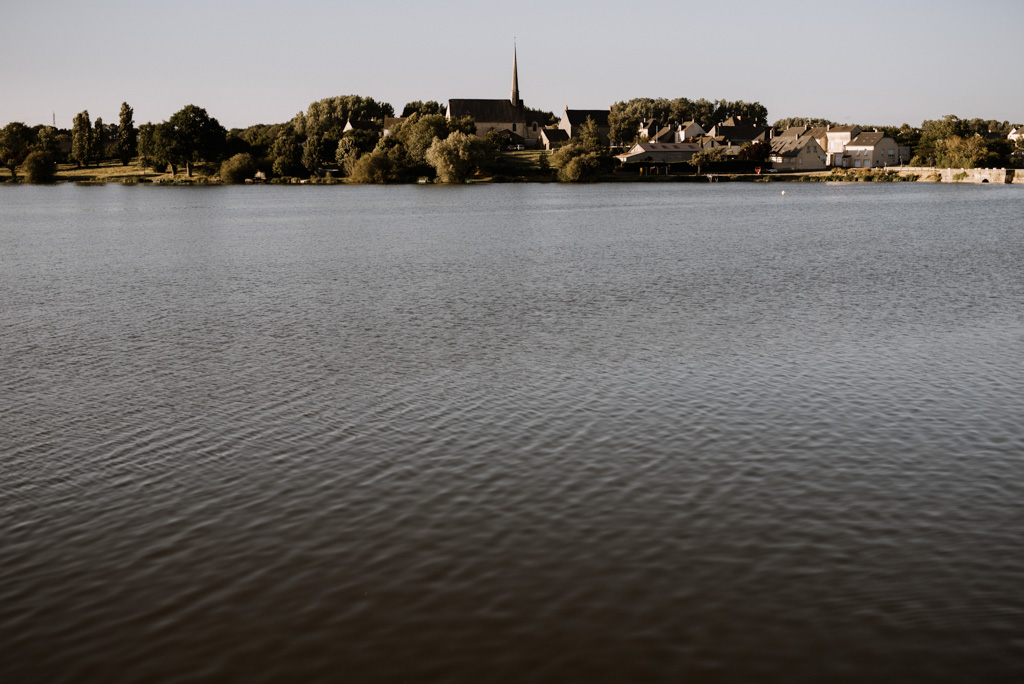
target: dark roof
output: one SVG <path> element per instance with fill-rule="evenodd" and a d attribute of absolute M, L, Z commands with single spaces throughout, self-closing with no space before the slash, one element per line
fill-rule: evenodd
<path fill-rule="evenodd" d="M 807 133 L 812 137 L 816 139 L 820 139 L 825 137 L 828 131 L 827 127 L 821 126 L 811 128 Z"/>
<path fill-rule="evenodd" d="M 852 133 L 855 129 L 859 129 L 859 126 L 853 125 L 834 125 L 830 127 L 828 132 L 850 132 Z"/>
<path fill-rule="evenodd" d="M 737 125 L 730 125 L 723 123 L 713 128 L 716 137 L 723 136 L 730 141 L 737 142 L 750 142 L 758 139 L 765 135 L 766 129 L 756 126 L 743 124 Z"/>
<path fill-rule="evenodd" d="M 568 119 L 570 124 L 574 126 L 584 124 L 589 116 L 600 127 L 609 127 L 608 121 L 610 110 L 605 109 L 599 110 L 591 110 L 571 109 L 565 108 L 565 115 Z"/>
<path fill-rule="evenodd" d="M 807 126 L 791 126 L 784 131 L 778 134 L 775 138 L 800 138 L 807 130 Z"/>
<path fill-rule="evenodd" d="M 518 122 L 525 121 L 525 111 L 522 107 L 514 105 L 507 99 L 449 99 L 448 112 L 448 118 L 459 118 L 470 116 L 477 122 Z"/>
<path fill-rule="evenodd" d="M 399 124 L 405 121 L 409 117 L 385 117 L 383 120 L 383 128 L 389 130 L 393 129 Z"/>
<path fill-rule="evenodd" d="M 568 132 L 563 129 L 557 128 L 545 128 L 541 130 L 541 134 L 550 142 L 565 142 L 569 140 Z"/>
<path fill-rule="evenodd" d="M 810 136 L 792 137 L 794 136 L 779 136 L 771 139 L 770 144 L 773 155 L 788 157 L 797 156 L 800 150 L 808 145 L 813 141 L 816 145 L 816 140 Z"/>
<path fill-rule="evenodd" d="M 670 125 L 661 128 L 650 138 L 656 143 L 664 143 L 675 142 L 675 128 Z"/>
<path fill-rule="evenodd" d="M 850 142 L 847 143 L 847 147 L 854 146 L 873 146 L 879 143 L 887 135 L 883 132 L 877 131 L 869 131 L 867 132 L 863 132 Z"/>

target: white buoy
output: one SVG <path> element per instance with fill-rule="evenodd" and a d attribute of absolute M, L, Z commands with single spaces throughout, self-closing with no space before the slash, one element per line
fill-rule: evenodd
<path fill-rule="evenodd" d="M 783 196 L 787 193 L 784 191 L 785 190 L 781 191 L 781 195 Z"/>

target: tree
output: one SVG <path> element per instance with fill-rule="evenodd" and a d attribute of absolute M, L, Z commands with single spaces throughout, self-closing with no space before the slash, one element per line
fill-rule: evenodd
<path fill-rule="evenodd" d="M 446 183 L 458 183 L 464 181 L 474 169 L 478 167 L 488 156 L 487 144 L 477 136 L 471 136 L 457 130 L 443 140 L 436 138 L 426 152 L 425 159 L 435 169 L 440 180 Z"/>
<path fill-rule="evenodd" d="M 32 151 L 26 158 L 24 162 L 24 168 L 28 182 L 35 184 L 44 184 L 53 182 L 56 174 L 56 165 L 52 153 L 45 151 Z"/>
<path fill-rule="evenodd" d="M 425 102 L 419 101 L 414 101 L 406 104 L 403 108 L 401 116 L 406 117 L 410 116 L 415 113 L 423 115 L 445 114 L 446 108 L 445 106 L 436 101 L 429 101 Z"/>
<path fill-rule="evenodd" d="M 303 146 L 301 160 L 303 165 L 310 175 L 316 175 L 322 166 L 322 162 L 323 156 L 322 151 L 323 141 L 321 135 L 313 134 L 308 137 Z"/>
<path fill-rule="evenodd" d="M 578 182 L 592 180 L 598 177 L 610 161 L 608 149 L 601 144 L 598 126 L 589 116 L 581 127 L 578 135 L 571 138 L 569 142 L 551 155 L 550 164 L 558 170 L 557 177 L 560 182 Z"/>
<path fill-rule="evenodd" d="M 59 150 L 58 132 L 57 129 L 51 126 L 40 126 L 36 135 L 37 141 L 33 147 L 35 150 L 47 152 L 56 157 Z"/>
<path fill-rule="evenodd" d="M 215 118 L 211 118 L 203 108 L 190 104 L 174 114 L 162 126 L 161 134 L 164 139 L 170 163 L 185 164 L 187 177 L 191 177 L 194 164 L 203 161 L 213 161 L 219 158 L 225 145 L 226 131 Z"/>
<path fill-rule="evenodd" d="M 123 166 L 126 166 L 129 162 L 137 153 L 137 137 L 133 119 L 133 109 L 129 106 L 127 102 L 123 102 L 120 109 L 118 131 L 117 135 L 118 149 L 118 154 Z"/>
<path fill-rule="evenodd" d="M 384 150 L 376 149 L 361 156 L 355 163 L 349 176 L 352 181 L 358 183 L 384 183 L 391 182 L 394 178 L 394 165 L 390 153 Z"/>
<path fill-rule="evenodd" d="M 88 111 L 84 110 L 75 116 L 72 129 L 72 151 L 71 155 L 78 167 L 87 166 L 93 155 L 92 150 L 92 130 Z"/>
<path fill-rule="evenodd" d="M 246 179 L 252 178 L 256 172 L 256 165 L 252 155 L 245 153 L 233 155 L 230 159 L 223 162 L 220 169 L 220 178 L 222 183 L 237 184 L 244 183 Z"/>
<path fill-rule="evenodd" d="M 706 150 L 702 150 L 693 154 L 691 158 L 690 163 L 696 167 L 698 176 L 701 172 L 701 167 L 707 164 L 723 160 L 723 153 L 720 147 Z"/>
<path fill-rule="evenodd" d="M 272 161 L 272 172 L 279 176 L 292 176 L 300 174 L 302 169 L 302 146 L 293 126 L 289 124 L 281 130 L 270 149 L 270 157 Z"/>
<path fill-rule="evenodd" d="M 16 168 L 25 160 L 29 153 L 30 135 L 30 129 L 20 122 L 12 122 L 0 130 L 0 163 L 9 169 L 12 179 L 17 180 Z"/>
<path fill-rule="evenodd" d="M 105 155 L 106 147 L 106 134 L 101 116 L 95 120 L 94 129 L 92 151 L 92 159 L 98 163 L 102 161 Z"/>
<path fill-rule="evenodd" d="M 974 168 L 988 156 L 988 150 L 985 140 L 978 135 L 976 134 L 966 137 L 954 135 L 937 140 L 935 144 L 936 156 L 936 166 L 943 168 Z"/>

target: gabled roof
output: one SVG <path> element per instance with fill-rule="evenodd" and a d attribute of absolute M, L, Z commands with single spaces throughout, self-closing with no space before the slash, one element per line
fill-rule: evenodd
<path fill-rule="evenodd" d="M 385 117 L 383 120 L 383 129 L 388 130 L 392 130 L 399 124 L 405 121 L 409 117 Z"/>
<path fill-rule="evenodd" d="M 883 138 L 887 137 L 884 132 L 876 131 L 870 131 L 866 132 L 863 132 L 850 142 L 847 144 L 847 148 L 852 147 L 872 147 L 878 144 Z"/>
<path fill-rule="evenodd" d="M 670 151 L 677 152 L 696 152 L 700 150 L 700 145 L 692 142 L 664 143 L 650 142 L 642 141 L 635 144 L 631 151 L 637 147 L 646 152 L 666 152 Z"/>
<path fill-rule="evenodd" d="M 560 128 L 544 128 L 540 130 L 540 135 L 550 142 L 567 142 L 569 138 L 568 132 Z"/>
<path fill-rule="evenodd" d="M 564 114 L 568 119 L 569 123 L 573 126 L 581 125 L 585 123 L 587 118 L 591 118 L 600 127 L 609 127 L 608 121 L 610 110 L 605 109 L 593 110 L 572 109 L 566 108 Z"/>
<path fill-rule="evenodd" d="M 777 138 L 798 138 L 808 131 L 806 124 L 803 126 L 791 126 L 784 131 L 775 136 Z"/>
<path fill-rule="evenodd" d="M 450 99 L 447 111 L 448 118 L 461 118 L 469 115 L 477 122 L 525 122 L 525 110 L 515 105 L 508 99 Z"/>
<path fill-rule="evenodd" d="M 817 142 L 813 137 L 807 136 L 796 137 L 792 136 L 778 136 L 770 140 L 771 151 L 772 155 L 784 157 L 794 157 L 798 155 L 800 151 L 813 142 L 817 146 Z"/>
<path fill-rule="evenodd" d="M 853 125 L 833 125 L 828 128 L 828 132 L 833 133 L 851 133 L 855 130 L 859 129 L 859 126 Z"/>
<path fill-rule="evenodd" d="M 806 133 L 817 140 L 827 137 L 828 128 L 824 126 L 810 128 Z"/>
<path fill-rule="evenodd" d="M 650 139 L 657 143 L 674 142 L 675 140 L 675 128 L 670 125 L 669 126 L 665 126 L 658 130 Z"/>

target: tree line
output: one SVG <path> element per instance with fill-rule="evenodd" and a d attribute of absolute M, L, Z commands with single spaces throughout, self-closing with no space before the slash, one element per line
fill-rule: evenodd
<path fill-rule="evenodd" d="M 407 102 L 401 113 L 404 119 L 383 135 L 383 122 L 396 114 L 390 104 L 359 95 L 346 95 L 316 100 L 286 123 L 226 129 L 203 108 L 189 104 L 163 122 L 135 125 L 132 106 L 122 103 L 117 124 L 91 120 L 87 110 L 75 116 L 70 130 L 12 122 L 0 130 L 0 162 L 16 181 L 19 167 L 33 183 L 52 181 L 58 162 L 84 167 L 114 160 L 178 174 L 182 169 L 189 178 L 200 164 L 207 175 L 220 175 L 223 182 L 240 182 L 261 171 L 268 177 L 289 178 L 346 177 L 354 182 L 375 183 L 406 182 L 426 176 L 457 182 L 477 171 L 501 172 L 504 162 L 497 151 L 509 143 L 509 133 L 496 130 L 477 138 L 472 119 L 448 120 L 439 100 Z M 912 149 L 914 165 L 947 167 L 1010 166 L 1021 159 L 1024 145 L 1007 140 L 1011 123 L 951 116 L 923 122 L 921 126 L 880 127 L 891 137 Z M 638 98 L 613 104 L 609 111 L 610 138 L 625 145 L 636 139 L 641 121 L 653 120 L 663 123 L 695 120 L 707 130 L 730 117 L 739 116 L 754 126 L 767 127 L 767 108 L 756 102 L 680 98 Z M 563 181 L 589 180 L 611 169 L 615 163 L 607 146 L 601 144 L 594 122 L 588 122 L 582 132 L 556 153 L 539 157 L 540 174 L 552 171 Z M 828 119 L 794 117 L 774 122 L 777 132 L 791 125 L 834 126 Z M 530 110 L 531 117 L 552 126 L 557 120 L 552 112 Z M 767 145 L 742 150 L 744 158 L 765 158 Z M 696 161 L 713 162 L 711 154 Z"/>

